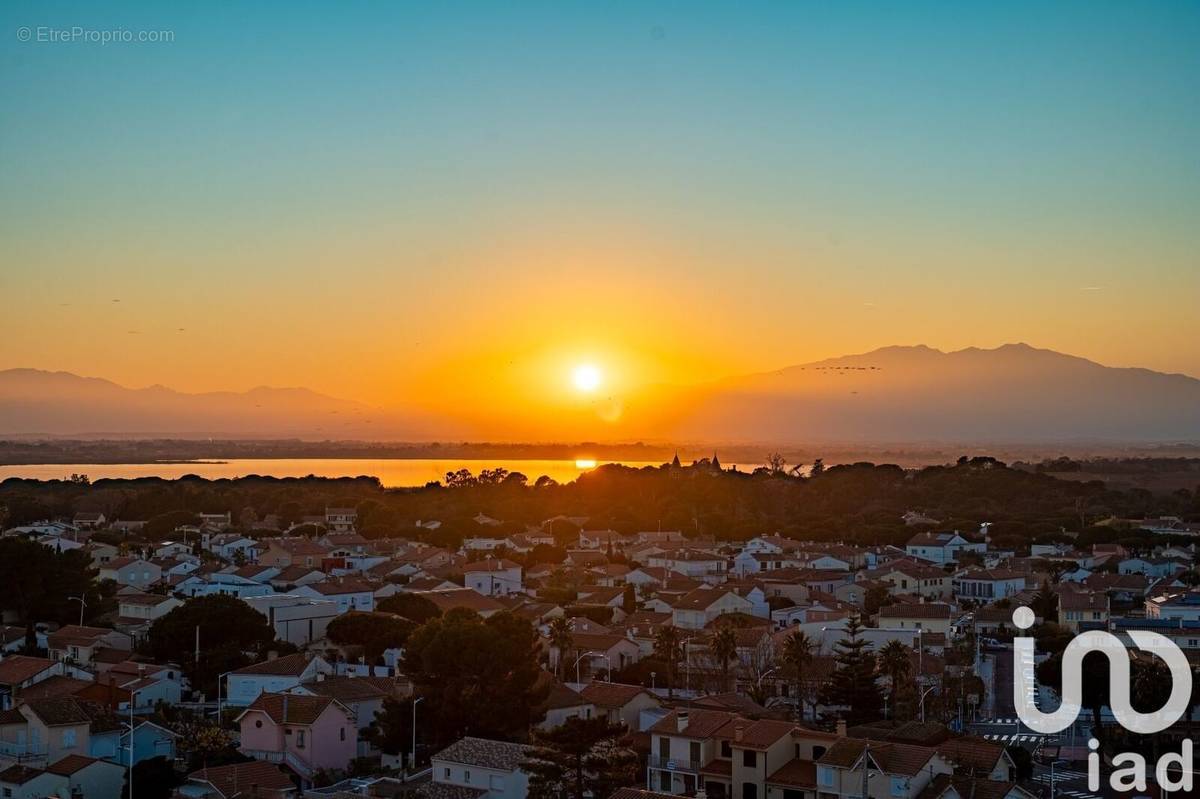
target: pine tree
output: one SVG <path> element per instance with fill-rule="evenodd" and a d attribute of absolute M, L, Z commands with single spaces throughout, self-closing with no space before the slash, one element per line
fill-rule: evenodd
<path fill-rule="evenodd" d="M 852 615 L 845 630 L 846 637 L 838 641 L 835 648 L 836 667 L 826 691 L 825 704 L 846 708 L 842 713 L 849 724 L 859 724 L 880 719 L 882 707 L 882 695 L 876 680 L 876 664 L 874 655 L 868 651 L 869 642 L 861 637 L 862 626 L 858 617 Z"/>
<path fill-rule="evenodd" d="M 615 725 L 600 717 L 584 719 L 576 717 L 551 730 L 534 732 L 534 748 L 521 768 L 530 775 L 528 794 L 532 799 L 582 799 L 586 796 L 607 797 L 617 788 L 636 781 L 638 760 L 635 752 L 621 745 L 620 740 L 626 731 L 623 725 Z"/>

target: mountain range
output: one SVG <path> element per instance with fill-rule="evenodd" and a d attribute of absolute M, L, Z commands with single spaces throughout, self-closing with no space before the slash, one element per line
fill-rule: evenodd
<path fill-rule="evenodd" d="M 611 439 L 791 443 L 814 442 L 1151 442 L 1200 440 L 1200 380 L 1185 375 L 1105 366 L 1089 360 L 1023 344 L 1009 344 L 993 349 L 969 348 L 948 353 L 924 346 L 897 346 L 692 386 L 647 388 L 630 397 L 620 421 L 606 425 Z M 423 420 L 298 388 L 256 388 L 246 392 L 183 393 L 159 386 L 132 390 L 106 380 L 31 369 L 0 370 L 0 435 L 230 436 L 257 437 L 420 439 Z"/>

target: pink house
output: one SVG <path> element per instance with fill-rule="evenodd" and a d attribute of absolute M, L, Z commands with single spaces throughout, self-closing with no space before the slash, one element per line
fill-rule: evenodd
<path fill-rule="evenodd" d="M 306 780 L 316 771 L 322 769 L 347 769 L 357 753 L 357 729 L 354 717 L 345 705 L 329 697 L 263 693 L 238 717 L 241 733 L 240 752 L 256 759 L 285 765 Z"/>

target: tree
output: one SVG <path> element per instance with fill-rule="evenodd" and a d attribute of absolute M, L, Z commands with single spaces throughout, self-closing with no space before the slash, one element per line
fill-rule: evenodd
<path fill-rule="evenodd" d="M 1046 622 L 1058 622 L 1058 597 L 1051 587 L 1048 581 L 1044 581 L 1031 603 L 1031 609 Z"/>
<path fill-rule="evenodd" d="M 158 756 L 139 761 L 133 768 L 133 775 L 139 799 L 169 799 L 181 781 L 170 760 L 162 756 Z M 125 787 L 122 795 L 128 796 L 128 777 L 126 777 Z"/>
<path fill-rule="evenodd" d="M 533 799 L 583 799 L 587 797 L 608 797 L 618 788 L 637 780 L 638 757 L 634 752 L 619 742 L 626 730 L 623 725 L 609 723 L 604 717 L 586 718 L 575 717 L 548 731 L 534 730 L 533 748 L 521 768 L 530 775 L 529 796 Z"/>
<path fill-rule="evenodd" d="M 734 690 L 729 684 L 730 663 L 737 658 L 737 636 L 733 629 L 727 626 L 723 626 L 714 633 L 710 643 L 710 653 L 718 662 L 721 675 L 721 690 Z"/>
<path fill-rule="evenodd" d="M 792 678 L 797 711 L 797 720 L 803 716 L 803 687 L 806 669 L 812 658 L 813 642 L 803 630 L 795 630 L 785 639 L 780 656 L 780 660 Z"/>
<path fill-rule="evenodd" d="M 400 699 L 390 697 L 385 699 L 382 709 L 377 713 L 364 735 L 371 744 L 387 754 L 393 756 L 409 753 L 413 743 L 412 726 L 412 718 L 413 700 L 411 696 Z"/>
<path fill-rule="evenodd" d="M 876 679 L 876 668 L 875 659 L 868 649 L 869 642 L 861 637 L 862 626 L 858 616 L 851 616 L 845 629 L 846 637 L 838 641 L 834 647 L 836 666 L 826 690 L 826 704 L 845 708 L 844 715 L 849 724 L 858 724 L 878 720 L 881 714 L 882 698 Z"/>
<path fill-rule="evenodd" d="M 403 669 L 413 683 L 416 695 L 422 698 L 432 740 L 440 745 L 467 735 L 505 739 L 518 737 L 545 715 L 539 708 L 549 691 L 549 684 L 540 685 L 536 633 L 528 623 L 510 612 L 499 613 L 484 620 L 476 613 L 463 609 L 454 609 L 443 616 L 426 622 L 409 637 L 403 659 Z"/>
<path fill-rule="evenodd" d="M 556 649 L 557 653 L 555 664 L 555 677 L 561 677 L 561 669 L 566 658 L 573 647 L 573 629 L 570 621 L 564 617 L 559 617 L 551 620 L 549 627 L 549 639 L 552 646 Z"/>
<path fill-rule="evenodd" d="M 815 458 L 809 472 L 812 477 L 818 476 L 826 471 L 822 458 Z"/>
<path fill-rule="evenodd" d="M 633 583 L 626 583 L 623 590 L 622 603 L 622 610 L 629 616 L 637 611 L 637 603 L 636 588 Z"/>
<path fill-rule="evenodd" d="M 653 647 L 654 656 L 663 662 L 666 666 L 667 671 L 666 675 L 669 698 L 673 698 L 674 681 L 680 656 L 680 650 L 682 641 L 678 629 L 673 626 L 663 626 L 656 635 Z"/>
<path fill-rule="evenodd" d="M 417 623 L 422 624 L 441 615 L 441 610 L 437 605 L 427 598 L 418 594 L 403 592 L 383 599 L 377 604 L 377 609 L 382 612 L 398 615 Z"/>
<path fill-rule="evenodd" d="M 104 603 L 101 588 L 95 581 L 90 557 L 80 549 L 59 551 L 22 537 L 11 536 L 0 539 L 0 607 L 15 611 L 20 624 L 50 620 L 63 624 L 79 624 L 80 605 L 68 597 L 85 597 L 85 620 L 112 609 L 112 602 Z"/>
<path fill-rule="evenodd" d="M 210 696 L 216 696 L 218 675 L 248 664 L 262 657 L 275 643 L 274 631 L 266 617 L 236 597 L 221 595 L 191 598 L 154 622 L 148 631 L 146 645 L 157 661 L 179 660 L 192 685 Z M 200 659 L 195 658 L 197 630 L 199 628 Z"/>
<path fill-rule="evenodd" d="M 890 683 L 889 698 L 891 707 L 892 717 L 897 718 L 899 709 L 898 698 L 902 686 L 911 673 L 912 667 L 909 649 L 898 640 L 891 640 L 880 649 L 878 659 L 879 671 L 888 677 Z"/>
<path fill-rule="evenodd" d="M 327 638 L 338 646 L 359 646 L 363 648 L 363 653 L 368 662 L 377 662 L 385 650 L 402 648 L 410 635 L 417 626 L 415 622 L 384 613 L 346 613 L 332 620 L 327 627 Z"/>
<path fill-rule="evenodd" d="M 870 616 L 874 616 L 881 608 L 889 605 L 893 602 L 891 594 L 886 585 L 877 585 L 869 587 L 864 594 L 864 612 Z"/>

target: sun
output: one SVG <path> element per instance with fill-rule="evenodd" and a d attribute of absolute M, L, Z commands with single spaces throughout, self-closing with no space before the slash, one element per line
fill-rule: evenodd
<path fill-rule="evenodd" d="M 572 382 L 575 388 L 580 392 L 589 393 L 593 392 L 599 388 L 602 382 L 603 376 L 599 368 L 592 364 L 580 364 L 573 369 L 572 376 Z"/>

